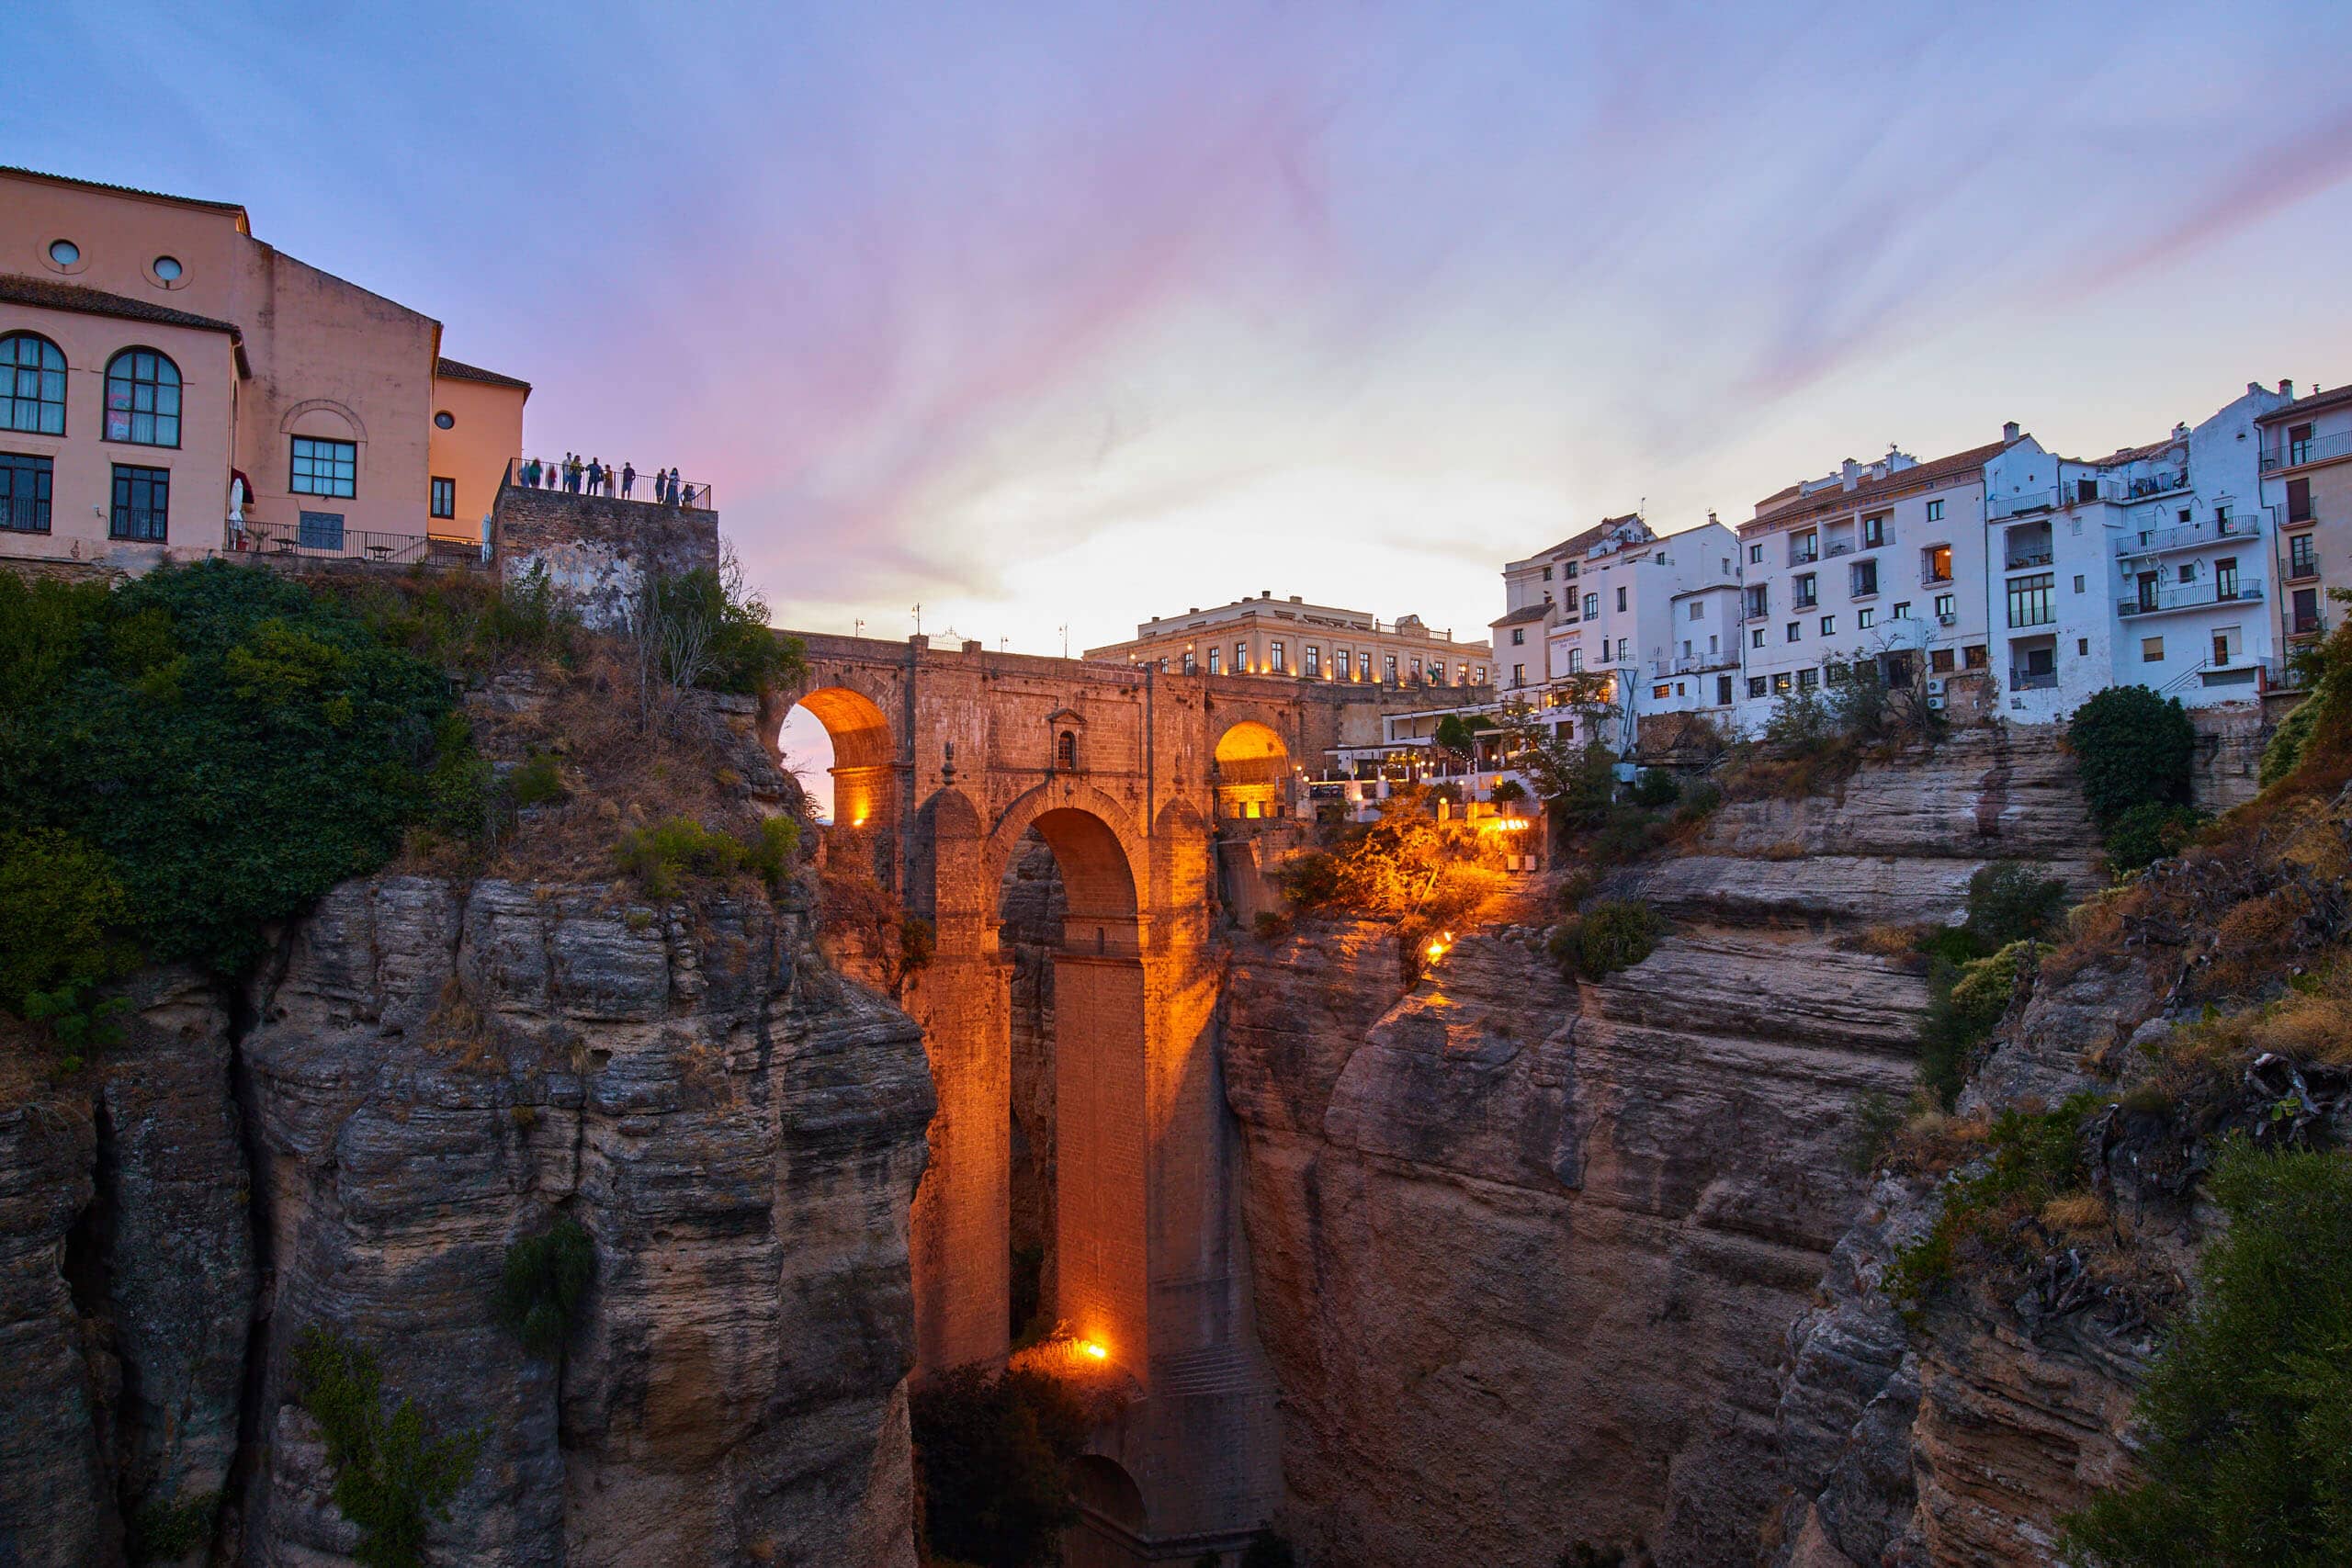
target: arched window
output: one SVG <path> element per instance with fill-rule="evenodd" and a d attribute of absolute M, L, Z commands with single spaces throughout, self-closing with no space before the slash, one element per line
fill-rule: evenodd
<path fill-rule="evenodd" d="M 1059 769 L 1074 771 L 1076 767 L 1077 750 L 1077 739 L 1073 730 L 1064 730 L 1059 733 L 1057 745 L 1057 764 Z"/>
<path fill-rule="evenodd" d="M 162 446 L 179 446 L 181 380 L 175 362 L 158 351 L 141 347 L 124 349 L 109 361 L 106 378 L 105 433 L 106 440 Z"/>
<path fill-rule="evenodd" d="M 65 360 L 60 349 L 49 339 L 28 332 L 0 336 L 0 430 L 60 436 L 65 433 Z"/>

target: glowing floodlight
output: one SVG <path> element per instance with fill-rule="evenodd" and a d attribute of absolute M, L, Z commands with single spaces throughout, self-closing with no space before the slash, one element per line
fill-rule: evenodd
<path fill-rule="evenodd" d="M 1099 1342 L 1091 1340 L 1080 1342 L 1079 1349 L 1088 1358 L 1096 1360 L 1105 1360 L 1108 1354 L 1107 1348 Z"/>

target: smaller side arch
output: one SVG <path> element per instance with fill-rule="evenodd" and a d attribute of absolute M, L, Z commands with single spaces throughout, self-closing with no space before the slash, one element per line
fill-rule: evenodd
<path fill-rule="evenodd" d="M 1077 1504 L 1092 1523 L 1108 1525 L 1133 1540 L 1143 1537 L 1148 1520 L 1147 1509 L 1138 1485 L 1123 1465 L 1102 1454 L 1081 1454 L 1069 1467 L 1069 1481 Z"/>
<path fill-rule="evenodd" d="M 1290 796 L 1291 759 L 1288 746 L 1275 728 L 1261 720 L 1246 718 L 1228 725 L 1219 736 L 1213 750 L 1216 815 L 1221 818 L 1260 818 L 1283 816 Z"/>
<path fill-rule="evenodd" d="M 332 400 L 313 399 L 296 403 L 286 411 L 278 427 L 282 434 L 317 436 L 367 442 L 368 438 L 365 425 L 356 412 L 346 405 Z M 342 428 L 334 428 L 338 422 Z"/>

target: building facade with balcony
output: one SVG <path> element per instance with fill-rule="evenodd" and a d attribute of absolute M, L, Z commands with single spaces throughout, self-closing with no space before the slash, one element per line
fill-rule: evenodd
<path fill-rule="evenodd" d="M 2352 589 L 2352 383 L 2294 399 L 2291 382 L 2279 383 L 2280 401 L 2259 418 L 2261 494 L 2266 519 L 2273 528 L 2271 567 L 2278 588 L 2270 599 L 2273 626 L 2280 655 L 2320 637 L 2342 611 L 2327 597 L 2330 589 Z"/>
<path fill-rule="evenodd" d="M 1413 615 L 1385 623 L 1369 612 L 1308 604 L 1297 595 L 1277 602 L 1269 590 L 1254 598 L 1141 623 L 1134 639 L 1085 650 L 1085 659 L 1159 667 L 1163 672 L 1258 675 L 1403 686 L 1480 687 L 1489 683 L 1493 661 L 1490 645 L 1430 627 Z"/>
<path fill-rule="evenodd" d="M 1734 719 L 1743 732 L 1760 730 L 1781 698 L 1822 690 L 1835 669 L 1875 661 L 1891 681 L 1925 663 L 1933 691 L 1945 677 L 1990 668 L 1984 495 L 1986 464 L 2020 446 L 2048 463 L 2038 444 L 2011 423 L 1997 442 L 1924 462 L 1896 449 L 1867 465 L 1848 458 L 1833 474 L 1792 485 L 1756 503 L 1755 517 L 1740 526 L 1742 662 Z"/>
<path fill-rule="evenodd" d="M 0 167 L 0 554 L 127 571 L 242 547 L 390 559 L 421 558 L 432 535 L 477 544 L 505 465 L 519 453 L 526 382 L 442 358 L 438 322 L 254 240 L 243 208 Z"/>

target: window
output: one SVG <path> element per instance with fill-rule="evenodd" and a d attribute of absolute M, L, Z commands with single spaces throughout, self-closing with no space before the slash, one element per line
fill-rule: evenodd
<path fill-rule="evenodd" d="M 1549 606 L 1554 603 L 1554 597 L 1551 590 L 1544 590 L 1543 595 L 1543 602 L 1544 605 Z"/>
<path fill-rule="evenodd" d="M 131 348 L 118 353 L 107 365 L 105 388 L 105 440 L 171 447 L 179 446 L 181 384 L 179 373 L 172 359 L 149 348 Z"/>
<path fill-rule="evenodd" d="M 1673 694 L 1673 682 L 1665 682 L 1653 685 L 1653 699 L 1668 699 Z"/>
<path fill-rule="evenodd" d="M 1629 650 L 1629 639 L 1622 637 L 1617 639 L 1616 657 L 1618 662 L 1623 663 L 1627 662 Z"/>
<path fill-rule="evenodd" d="M 1768 678 L 1759 675 L 1748 677 L 1747 682 L 1747 696 L 1752 699 L 1764 697 L 1768 693 Z"/>
<path fill-rule="evenodd" d="M 1930 522 L 1942 521 L 1945 514 L 1945 503 L 1943 500 L 1929 500 L 1926 504 L 1926 520 Z"/>
<path fill-rule="evenodd" d="M 1757 585 L 1746 589 L 1746 614 L 1748 619 L 1760 618 L 1769 614 L 1769 585 Z"/>
<path fill-rule="evenodd" d="M 436 412 L 434 417 L 434 423 L 436 428 L 443 430 L 452 429 L 455 423 L 454 415 L 447 410 Z"/>
<path fill-rule="evenodd" d="M 1797 671 L 1797 688 L 1800 692 L 1808 693 L 1815 691 L 1819 685 L 1819 671 L 1815 668 L 1808 666 Z"/>
<path fill-rule="evenodd" d="M 1888 519 L 1885 513 L 1864 517 L 1861 524 L 1862 547 L 1869 548 L 1882 547 L 1884 543 L 1885 525 Z"/>
<path fill-rule="evenodd" d="M 1570 673 L 1582 672 L 1582 650 L 1580 647 L 1568 649 L 1567 659 L 1567 669 Z"/>
<path fill-rule="evenodd" d="M 1304 673 L 1310 678 L 1319 677 L 1321 673 L 1320 650 L 1319 645 L 1305 645 L 1303 649 L 1304 666 Z"/>
<path fill-rule="evenodd" d="M 170 470 L 117 464 L 113 466 L 113 506 L 109 520 L 109 538 L 162 543 L 166 537 Z"/>
<path fill-rule="evenodd" d="M 1939 673 L 1949 673 L 1954 667 L 1954 656 L 1952 650 L 1946 649 L 1937 649 L 1930 651 L 1930 671 Z"/>
<path fill-rule="evenodd" d="M 1250 668 L 1247 642 L 1236 641 L 1233 649 L 1232 673 L 1247 673 Z"/>
<path fill-rule="evenodd" d="M 1218 648 L 1213 647 L 1207 649 L 1206 670 L 1208 674 L 1214 676 L 1221 673 L 1221 651 Z"/>
<path fill-rule="evenodd" d="M 2290 630 L 2292 635 L 2301 636 L 2320 629 L 2318 590 L 2314 588 L 2295 589 L 2292 598 L 2292 617 Z"/>
<path fill-rule="evenodd" d="M 1785 641 L 1794 644 L 1802 640 L 1802 626 L 1800 622 L 1791 621 L 1785 625 Z"/>
<path fill-rule="evenodd" d="M 1551 566 L 1547 565 L 1542 569 L 1542 581 L 1553 581 L 1553 570 Z"/>
<path fill-rule="evenodd" d="M 1764 546 L 1758 543 L 1749 545 L 1747 559 L 1750 564 L 1761 564 L 1764 558 Z"/>
<path fill-rule="evenodd" d="M 1777 694 L 1787 694 L 1792 688 L 1792 677 L 1788 671 L 1776 672 L 1771 678 L 1773 692 Z"/>
<path fill-rule="evenodd" d="M 1821 616 L 1820 623 L 1820 634 L 1824 637 L 1830 637 L 1835 635 L 1835 615 L 1826 615 Z"/>
<path fill-rule="evenodd" d="M 1270 642 L 1269 672 L 1280 674 L 1287 672 L 1285 642 L 1280 638 Z"/>
<path fill-rule="evenodd" d="M 184 269 L 182 265 L 176 258 L 167 254 L 155 256 L 151 264 L 151 268 L 156 279 L 167 285 L 177 282 L 183 275 Z"/>
<path fill-rule="evenodd" d="M 2314 575 L 2317 570 L 2313 536 L 2309 533 L 2290 536 L 2289 540 L 2289 576 L 2298 578 Z"/>
<path fill-rule="evenodd" d="M 1484 685 L 1487 682 L 1487 667 L 1482 664 L 1476 667 L 1475 671 L 1475 683 Z"/>
<path fill-rule="evenodd" d="M 1461 685 L 1468 683 L 1469 669 L 1466 664 L 1457 663 L 1455 667 L 1455 672 L 1454 684 Z"/>
<path fill-rule="evenodd" d="M 1618 612 L 1624 612 L 1627 608 L 1627 601 L 1628 588 L 1620 585 L 1616 590 L 1616 599 L 1615 607 Z"/>
<path fill-rule="evenodd" d="M 2177 581 L 2180 584 L 2188 584 L 2194 581 L 2196 573 L 2195 564 L 2191 562 L 2183 562 L 2177 567 Z"/>
<path fill-rule="evenodd" d="M 455 482 L 453 479 L 435 476 L 430 479 L 430 500 L 429 515 L 435 518 L 453 519 L 455 515 Z"/>
<path fill-rule="evenodd" d="M 1803 573 L 1794 578 L 1792 583 L 1792 607 L 1802 610 L 1812 607 L 1817 601 L 1816 576 L 1813 573 Z"/>
<path fill-rule="evenodd" d="M 1875 558 L 1854 562 L 1850 568 L 1850 597 L 1859 598 L 1875 595 L 1879 590 L 1878 562 Z"/>
<path fill-rule="evenodd" d="M 1524 627 L 1515 626 L 1511 630 L 1510 639 L 1513 646 L 1524 646 Z"/>
<path fill-rule="evenodd" d="M 1695 599 L 1689 604 L 1688 618 L 1693 622 L 1702 619 L 1703 602 Z"/>
<path fill-rule="evenodd" d="M 1766 629 L 1760 626 L 1752 629 L 1750 633 L 1750 648 L 1761 649 L 1766 647 Z"/>
<path fill-rule="evenodd" d="M 1589 620 L 1597 617 L 1599 611 L 1599 595 L 1595 592 L 1589 592 L 1583 595 L 1582 615 L 1584 619 Z"/>
<path fill-rule="evenodd" d="M 1856 616 L 1857 630 L 1868 630 L 1874 625 L 1875 610 L 1868 607 L 1857 610 Z"/>
<path fill-rule="evenodd" d="M 2313 521 L 2311 479 L 2306 477 L 2287 480 L 2287 521 L 2290 524 Z M 5 364 L 5 355 L 0 355 L 0 364 Z"/>
<path fill-rule="evenodd" d="M 1386 683 L 1393 685 L 1398 683 L 1398 657 L 1393 653 L 1385 655 L 1384 662 L 1384 678 Z"/>
<path fill-rule="evenodd" d="M 2075 574 L 2072 580 L 2072 592 L 2076 594 L 2085 592 L 2086 580 L 2083 574 Z"/>
<path fill-rule="evenodd" d="M 1579 575 L 1579 563 L 1572 560 L 1566 563 L 1563 571 L 1564 577 L 1569 580 L 1576 580 Z"/>
<path fill-rule="evenodd" d="M 2163 640 L 2161 637 L 2143 637 L 2141 644 L 2141 655 L 2143 662 L 2161 662 L 2164 657 Z"/>
<path fill-rule="evenodd" d="M 1951 547 L 1947 543 L 1924 547 L 1921 552 L 1923 583 L 1931 584 L 1951 581 L 1952 567 Z"/>
<path fill-rule="evenodd" d="M 1733 701 L 1733 678 L 1728 675 L 1718 675 L 1716 679 L 1715 703 L 1719 705 L 1729 705 Z"/>
<path fill-rule="evenodd" d="M 2233 557 L 2218 558 L 2214 564 L 2217 601 L 2233 600 L 2238 597 L 2239 592 L 2238 560 Z"/>
<path fill-rule="evenodd" d="M 2012 579 L 2007 583 L 2007 626 L 2015 628 L 2052 624 L 2055 619 L 2052 595 L 2052 575 L 2045 572 Z"/>
<path fill-rule="evenodd" d="M 1815 560 L 1818 557 L 1818 530 L 1810 530 L 1791 536 L 1789 551 L 1790 564 L 1800 564 Z"/>
<path fill-rule="evenodd" d="M 1162 656 L 1159 661 L 1159 672 L 1164 674 L 1169 673 L 1170 669 L 1170 659 L 1167 656 Z M 1191 672 L 1187 670 L 1187 673 Z"/>
<path fill-rule="evenodd" d="M 81 260 L 81 254 L 77 245 L 70 240 L 61 239 L 52 242 L 48 248 L 49 259 L 59 267 L 72 267 Z"/>
<path fill-rule="evenodd" d="M 45 534 L 51 532 L 53 462 L 47 457 L 0 453 L 0 530 Z"/>
<path fill-rule="evenodd" d="M 356 496 L 356 444 L 345 441 L 298 436 L 292 438 L 289 490 L 292 493 L 347 498 Z"/>
<path fill-rule="evenodd" d="M 2231 659 L 2231 632 L 2227 629 L 2214 633 L 2212 639 L 2212 655 L 2211 662 L 2217 667 L 2228 664 Z"/>
<path fill-rule="evenodd" d="M 1512 667 L 1511 686 L 1516 687 L 1522 687 L 1525 683 L 1525 667 L 1523 663 L 1515 663 Z"/>
<path fill-rule="evenodd" d="M 2077 650 L 2078 656 L 2087 657 L 2089 650 L 2089 641 L 2087 637 L 2077 637 Z"/>
<path fill-rule="evenodd" d="M 1196 660 L 1194 651 L 1188 648 L 1182 656 L 1182 672 L 1188 676 L 1196 673 Z"/>
<path fill-rule="evenodd" d="M 339 551 L 344 548 L 345 517 L 340 513 L 303 511 L 299 513 L 298 540 L 300 548 Z"/>
<path fill-rule="evenodd" d="M 1909 618 L 1913 607 L 1911 602 L 1896 602 L 1892 610 L 1892 618 L 1897 620 Z"/>
<path fill-rule="evenodd" d="M 1065 770 L 1075 770 L 1077 756 L 1077 740 L 1074 731 L 1063 730 L 1057 735 L 1056 754 L 1057 767 Z"/>
<path fill-rule="evenodd" d="M 62 436 L 65 432 L 65 357 L 49 339 L 28 332 L 0 336 L 0 428 L 28 434 Z"/>
<path fill-rule="evenodd" d="M 1408 668 L 1408 673 L 1413 682 L 1417 684 L 1420 683 L 1422 679 L 1422 662 L 1420 659 L 1415 658 L 1410 660 Z"/>

